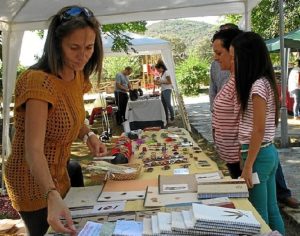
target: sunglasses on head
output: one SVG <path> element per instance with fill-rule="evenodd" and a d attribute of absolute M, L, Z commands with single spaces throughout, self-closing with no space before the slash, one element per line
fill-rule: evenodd
<path fill-rule="evenodd" d="M 62 13 L 60 17 L 61 21 L 67 21 L 75 17 L 82 16 L 86 17 L 87 18 L 94 17 L 93 12 L 88 9 L 84 7 L 73 7 L 69 8 Z"/>

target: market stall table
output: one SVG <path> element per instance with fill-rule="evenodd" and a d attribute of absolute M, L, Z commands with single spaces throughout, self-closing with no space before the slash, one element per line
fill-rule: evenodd
<path fill-rule="evenodd" d="M 158 175 L 173 176 L 176 170 L 184 168 L 191 174 L 199 174 L 215 172 L 219 171 L 218 167 L 201 149 L 186 130 L 177 128 L 166 129 L 142 132 L 142 137 L 145 141 L 141 143 L 135 140 L 133 144 L 134 154 L 130 160 L 130 164 L 139 164 L 143 165 L 143 169 L 136 180 L 116 181 L 108 180 L 104 186 L 100 186 L 88 187 L 81 190 L 72 188 L 66 198 L 68 206 L 73 207 L 74 210 L 78 204 L 78 209 L 85 211 L 89 211 L 89 209 L 82 209 L 80 208 L 88 206 L 92 207 L 99 203 L 99 197 L 103 192 L 107 191 L 106 193 L 117 191 L 128 197 L 132 190 L 141 190 L 140 185 L 144 184 L 146 188 L 150 186 L 154 189 L 159 187 Z M 111 212 L 100 216 L 78 217 L 74 219 L 81 227 L 88 220 L 99 222 L 115 221 L 119 219 L 124 219 L 141 221 L 143 216 L 155 214 L 162 211 L 170 212 L 171 211 L 178 211 L 184 209 L 188 209 L 189 204 L 176 204 L 172 206 L 172 201 L 176 203 L 177 199 L 172 199 L 172 194 L 158 194 L 156 201 L 160 201 L 160 196 L 167 196 L 166 200 L 162 200 L 165 204 L 164 206 L 150 207 L 146 207 L 145 203 L 147 196 L 143 199 L 137 200 L 127 200 L 121 212 Z M 271 231 L 269 227 L 264 221 L 252 205 L 247 198 L 230 198 L 236 209 L 247 210 L 252 212 L 261 225 L 261 233 L 267 233 Z M 158 157 L 163 153 L 171 155 L 176 154 L 177 151 L 183 157 L 181 161 L 177 161 L 167 164 L 157 163 L 165 160 L 155 159 L 154 156 Z M 107 196 L 111 197 L 111 201 L 115 194 L 103 195 L 103 200 Z M 77 199 L 77 204 L 75 199 L 82 195 L 81 199 Z M 147 162 L 146 159 L 151 159 L 151 162 Z M 194 193 L 188 193 L 188 197 Z M 106 206 L 107 210 L 110 207 Z"/>
<path fill-rule="evenodd" d="M 139 99 L 135 101 L 130 101 L 129 99 L 126 109 L 125 119 L 129 122 L 131 130 L 142 129 L 146 127 L 158 126 L 162 128 L 166 126 L 166 118 L 164 109 L 160 98 L 158 97 L 146 97 L 144 98 L 139 98 Z"/>

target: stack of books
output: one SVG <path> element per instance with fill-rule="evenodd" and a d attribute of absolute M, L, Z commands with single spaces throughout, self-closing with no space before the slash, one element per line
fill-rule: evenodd
<path fill-rule="evenodd" d="M 249 194 L 247 186 L 245 180 L 241 179 L 222 179 L 218 180 L 212 181 L 207 181 L 199 183 L 198 182 L 197 191 L 197 195 L 198 199 L 205 199 L 222 197 L 237 198 L 248 198 Z"/>
<path fill-rule="evenodd" d="M 251 211 L 247 211 L 238 209 L 233 209 L 215 206 L 209 206 L 202 204 L 193 203 L 191 209 L 187 210 L 167 212 L 158 212 L 148 217 L 143 217 L 143 222 L 131 220 L 119 220 L 112 225 L 107 222 L 103 224 L 88 222 L 80 233 L 80 236 L 102 235 L 123 236 L 177 236 L 194 235 L 217 236 L 228 236 L 251 235 L 259 235 L 261 227 L 260 223 L 256 220 Z"/>
<path fill-rule="evenodd" d="M 250 211 L 246 211 L 238 209 L 231 209 L 213 206 L 208 206 L 201 204 L 193 204 L 192 209 L 188 211 L 186 210 L 175 212 L 158 212 L 157 215 L 152 215 L 151 218 L 143 218 L 143 236 L 168 235 L 196 235 L 219 236 L 255 235 L 260 233 L 261 226 Z"/>
<path fill-rule="evenodd" d="M 238 209 L 229 209 L 221 207 L 202 205 L 204 204 L 192 204 L 192 211 L 194 226 L 194 228 L 203 232 L 210 233 L 228 234 L 247 235 L 253 235 L 259 233 L 261 228 L 260 224 L 253 215 L 251 211 L 247 211 Z"/>

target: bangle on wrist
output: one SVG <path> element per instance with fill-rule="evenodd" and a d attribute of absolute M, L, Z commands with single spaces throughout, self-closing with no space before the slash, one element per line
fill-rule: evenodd
<path fill-rule="evenodd" d="M 52 187 L 48 189 L 44 196 L 45 199 L 48 200 L 48 195 L 49 197 L 50 192 L 55 191 L 56 191 L 58 190 L 54 187 Z"/>
<path fill-rule="evenodd" d="M 88 143 L 87 142 L 90 136 L 95 135 L 95 133 L 91 131 L 89 132 L 88 133 L 84 135 L 83 140 L 84 143 Z"/>

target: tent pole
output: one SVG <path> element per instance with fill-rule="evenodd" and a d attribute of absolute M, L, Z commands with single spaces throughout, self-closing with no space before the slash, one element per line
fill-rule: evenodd
<path fill-rule="evenodd" d="M 288 134 L 287 129 L 288 131 L 287 118 L 286 95 L 287 82 L 286 81 L 286 69 L 285 64 L 286 66 L 285 60 L 284 37 L 284 29 L 283 0 L 278 0 L 279 6 L 279 27 L 280 47 L 281 68 L 281 89 L 282 87 L 281 95 L 282 93 L 281 99 L 282 97 L 281 106 L 281 111 L 280 109 L 281 115 L 281 147 L 288 147 L 289 141 Z"/>
<path fill-rule="evenodd" d="M 245 1 L 244 4 L 245 10 L 244 8 L 245 14 L 245 29 L 246 31 L 250 31 L 251 30 L 251 26 L 250 23 L 251 19 L 249 18 L 251 18 L 251 14 L 249 14 L 248 3 L 248 1 Z"/>

